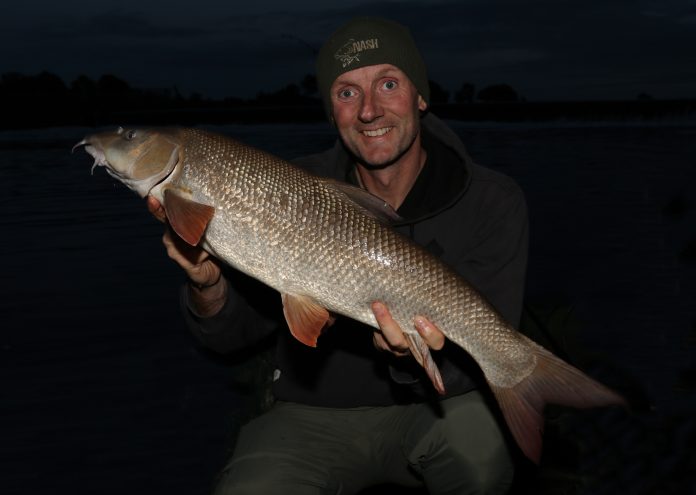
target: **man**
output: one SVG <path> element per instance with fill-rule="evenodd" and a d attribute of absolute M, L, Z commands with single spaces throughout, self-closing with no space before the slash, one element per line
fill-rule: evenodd
<path fill-rule="evenodd" d="M 216 494 L 350 494 L 373 484 L 389 482 L 410 486 L 425 485 L 431 495 L 462 493 L 504 493 L 512 482 L 513 466 L 504 434 L 484 398 L 485 387 L 470 358 L 427 320 L 418 316 L 413 323 L 433 351 L 449 395 L 437 398 L 428 379 L 409 354 L 404 335 L 382 303 L 376 300 L 372 307 L 381 329 L 376 332 L 339 315 L 321 337 L 317 349 L 305 347 L 290 336 L 278 311 L 267 308 L 281 298 L 275 292 L 260 290 L 239 273 L 222 270 L 218 262 L 199 249 L 188 247 L 168 231 L 163 238 L 169 255 L 183 267 L 189 279 L 182 296 L 187 321 L 194 334 L 208 346 L 221 352 L 241 349 L 277 333 L 276 366 L 273 389 L 276 401 L 271 410 L 244 425 L 234 452 L 219 481 Z M 341 138 L 333 149 L 298 161 L 307 169 L 321 175 L 353 182 L 389 203 L 405 221 L 398 229 L 443 259 L 469 281 L 513 324 L 519 323 L 527 252 L 527 215 L 523 195 L 513 180 L 472 163 L 454 132 L 428 112 L 429 92 L 426 68 L 407 28 L 384 19 L 360 18 L 350 22 L 331 35 L 317 57 L 317 81 L 326 109 Z M 150 210 L 163 219 L 162 208 L 151 199 Z"/>

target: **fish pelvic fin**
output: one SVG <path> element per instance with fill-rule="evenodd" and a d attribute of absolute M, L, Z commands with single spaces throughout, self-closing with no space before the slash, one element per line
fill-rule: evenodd
<path fill-rule="evenodd" d="M 311 347 L 316 347 L 318 338 L 329 320 L 330 316 L 328 310 L 309 297 L 300 295 L 293 295 L 282 293 L 283 311 L 290 330 L 293 336 L 298 340 L 304 344 Z"/>
<path fill-rule="evenodd" d="M 526 337 L 522 336 L 528 342 L 536 357 L 537 363 L 531 374 L 512 387 L 501 387 L 489 383 L 514 438 L 524 454 L 531 460 L 538 464 L 541 458 L 544 421 L 543 412 L 546 404 L 550 403 L 578 408 L 589 408 L 616 405 L 627 405 L 625 399 L 615 392 L 591 378 Z"/>
<path fill-rule="evenodd" d="M 428 345 L 420 335 L 416 334 L 405 333 L 407 343 L 413 356 L 416 360 L 424 369 L 427 375 L 430 379 L 434 387 L 440 395 L 445 395 L 445 388 L 438 366 L 434 361 L 430 352 Z"/>
<path fill-rule="evenodd" d="M 170 188 L 165 190 L 164 195 L 164 205 L 167 218 L 171 226 L 176 233 L 189 244 L 193 246 L 197 245 L 200 241 L 208 224 L 214 215 L 215 209 L 211 206 L 199 203 L 183 197 L 180 193 Z"/>

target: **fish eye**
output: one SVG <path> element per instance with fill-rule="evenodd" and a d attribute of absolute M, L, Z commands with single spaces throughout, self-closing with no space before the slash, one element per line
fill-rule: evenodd
<path fill-rule="evenodd" d="M 136 131 L 134 130 L 129 130 L 125 133 L 125 137 L 127 140 L 131 140 L 136 137 Z"/>

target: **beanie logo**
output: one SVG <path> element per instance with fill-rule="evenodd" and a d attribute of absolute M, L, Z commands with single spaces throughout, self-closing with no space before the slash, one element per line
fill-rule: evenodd
<path fill-rule="evenodd" d="M 356 40 L 352 38 L 334 53 L 334 58 L 342 63 L 342 67 L 344 68 L 355 62 L 360 62 L 360 53 L 367 50 L 379 49 L 379 39 L 375 38 L 362 40 Z"/>

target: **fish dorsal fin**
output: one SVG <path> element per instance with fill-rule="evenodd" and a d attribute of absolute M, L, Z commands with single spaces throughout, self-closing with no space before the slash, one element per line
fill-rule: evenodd
<path fill-rule="evenodd" d="M 178 192 L 170 188 L 165 190 L 164 195 L 164 205 L 168 221 L 175 232 L 190 245 L 194 246 L 198 244 L 208 224 L 213 217 L 215 212 L 214 208 L 208 205 L 201 204 L 184 197 Z"/>
<path fill-rule="evenodd" d="M 396 223 L 404 221 L 387 202 L 376 196 L 364 189 L 342 182 L 335 180 L 328 179 L 324 181 L 328 187 L 336 189 L 344 194 L 355 203 L 359 205 L 375 218 L 385 223 Z"/>
<path fill-rule="evenodd" d="M 330 317 L 328 310 L 309 297 L 300 295 L 293 295 L 282 293 L 283 311 L 292 335 L 298 340 L 304 344 L 311 347 L 316 347 L 318 338 Z"/>

